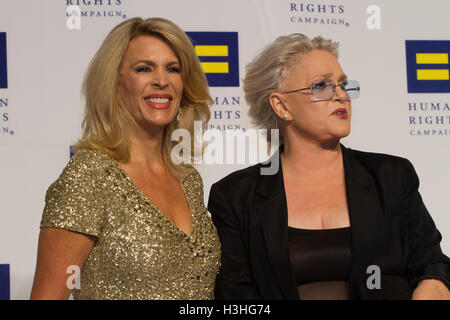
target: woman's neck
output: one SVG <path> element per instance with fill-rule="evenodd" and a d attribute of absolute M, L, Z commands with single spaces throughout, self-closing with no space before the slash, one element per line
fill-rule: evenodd
<path fill-rule="evenodd" d="M 309 141 L 298 139 L 292 141 L 288 139 L 284 144 L 284 150 L 281 157 L 283 168 L 289 169 L 289 171 L 301 174 L 308 174 L 323 173 L 324 170 L 328 170 L 341 169 L 343 165 L 342 158 L 342 151 L 338 140 L 321 143 L 316 141 Z"/>
<path fill-rule="evenodd" d="M 127 164 L 136 165 L 140 167 L 144 167 L 149 169 L 165 167 L 163 158 L 162 153 L 162 149 L 163 129 L 157 132 L 151 133 L 144 132 L 140 130 L 134 130 L 131 135 L 129 141 L 130 158 Z"/>

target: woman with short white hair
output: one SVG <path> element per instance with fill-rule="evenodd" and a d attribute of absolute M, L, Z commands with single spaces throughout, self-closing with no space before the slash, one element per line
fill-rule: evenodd
<path fill-rule="evenodd" d="M 216 298 L 225 299 L 450 299 L 450 261 L 442 252 L 439 245 L 441 238 L 418 192 L 419 180 L 412 165 L 408 160 L 394 156 L 352 150 L 343 146 L 339 141 L 350 133 L 351 101 L 359 96 L 360 86 L 357 81 L 349 80 L 337 60 L 338 43 L 318 37 L 310 39 L 300 33 L 280 37 L 263 49 L 247 67 L 244 89 L 250 115 L 258 127 L 269 129 L 279 129 L 282 143 L 279 154 L 280 167 L 276 175 L 261 175 L 262 163 L 233 173 L 212 186 L 208 206 L 222 242 L 222 264 L 216 284 Z"/>

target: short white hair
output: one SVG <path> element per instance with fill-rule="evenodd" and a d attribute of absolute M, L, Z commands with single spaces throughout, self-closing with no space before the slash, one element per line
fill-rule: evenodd
<path fill-rule="evenodd" d="M 299 33 L 295 33 L 285 36 L 280 36 L 276 40 L 265 47 L 261 51 L 246 67 L 246 75 L 243 81 L 243 89 L 245 93 L 245 98 L 249 108 L 248 114 L 252 118 L 252 122 L 259 128 L 272 129 L 278 128 L 277 117 L 272 108 L 269 101 L 269 95 L 280 90 L 283 80 L 287 75 L 292 63 L 298 63 L 298 59 L 301 55 L 317 49 L 326 50 L 338 58 L 338 49 L 339 43 L 321 37 L 317 37 L 310 39 L 304 35 Z M 266 136 L 270 139 L 270 133 Z"/>

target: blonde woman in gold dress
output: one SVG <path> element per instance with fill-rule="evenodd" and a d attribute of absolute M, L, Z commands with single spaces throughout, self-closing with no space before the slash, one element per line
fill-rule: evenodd
<path fill-rule="evenodd" d="M 190 165 L 176 165 L 171 158 L 171 150 L 176 143 L 171 141 L 171 133 L 178 128 L 184 128 L 193 133 L 194 121 L 201 121 L 205 125 L 210 118 L 209 106 L 211 102 L 205 77 L 189 39 L 181 29 L 170 21 L 160 18 L 134 18 L 121 23 L 110 32 L 90 64 L 83 83 L 83 92 L 86 99 L 86 110 L 83 126 L 83 135 L 77 145 L 77 152 L 47 192 L 39 239 L 36 273 L 31 294 L 31 299 L 67 299 L 71 292 L 67 282 L 71 265 L 81 269 L 81 287 L 72 291 L 74 299 L 213 299 L 215 280 L 220 264 L 220 244 L 216 230 L 209 217 L 203 201 L 203 184 L 199 173 Z"/>

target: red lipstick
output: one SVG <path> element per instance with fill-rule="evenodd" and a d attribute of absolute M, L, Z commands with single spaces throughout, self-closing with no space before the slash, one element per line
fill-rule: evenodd
<path fill-rule="evenodd" d="M 165 109 L 169 108 L 173 99 L 171 95 L 167 94 L 153 94 L 146 96 L 144 99 L 147 105 L 150 107 L 157 109 Z"/>
<path fill-rule="evenodd" d="M 346 109 L 344 108 L 339 108 L 337 109 L 331 114 L 334 115 L 342 119 L 346 119 L 348 118 L 348 114 Z"/>

